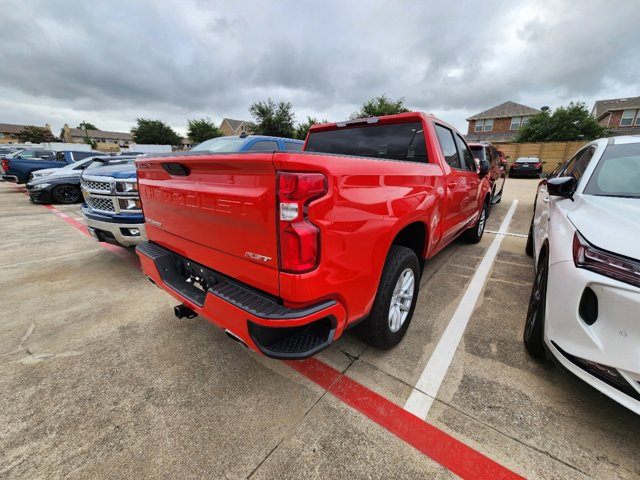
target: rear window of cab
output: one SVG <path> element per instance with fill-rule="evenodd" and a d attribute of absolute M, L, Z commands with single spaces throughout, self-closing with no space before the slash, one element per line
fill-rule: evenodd
<path fill-rule="evenodd" d="M 323 153 L 368 157 L 425 163 L 428 161 L 424 133 L 421 121 L 408 123 L 344 127 L 336 130 L 312 132 L 309 137 L 305 151 Z"/>

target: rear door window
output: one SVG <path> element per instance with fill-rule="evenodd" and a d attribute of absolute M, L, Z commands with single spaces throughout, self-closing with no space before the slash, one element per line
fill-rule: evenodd
<path fill-rule="evenodd" d="M 460 135 L 455 134 L 455 139 L 458 149 L 460 157 L 462 160 L 462 168 L 471 171 L 476 171 L 476 164 L 472 154 L 468 147 Z"/>
<path fill-rule="evenodd" d="M 436 136 L 437 136 L 441 151 L 447 164 L 452 168 L 457 169 L 462 169 L 462 165 L 460 159 L 453 135 L 453 133 L 450 129 L 435 123 Z"/>
<path fill-rule="evenodd" d="M 421 121 L 408 123 L 344 127 L 336 130 L 313 132 L 309 135 L 306 151 L 387 159 L 406 161 L 423 162 L 428 161 L 423 127 Z"/>

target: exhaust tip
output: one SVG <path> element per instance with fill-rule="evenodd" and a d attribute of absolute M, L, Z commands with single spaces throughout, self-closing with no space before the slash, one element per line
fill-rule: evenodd
<path fill-rule="evenodd" d="M 247 344 L 239 337 L 227 329 L 225 329 L 225 332 L 229 338 L 239 343 L 245 347 L 245 348 L 249 348 Z"/>
<path fill-rule="evenodd" d="M 174 315 L 179 319 L 185 318 L 190 319 L 197 317 L 197 313 L 182 303 L 181 305 L 174 306 Z"/>

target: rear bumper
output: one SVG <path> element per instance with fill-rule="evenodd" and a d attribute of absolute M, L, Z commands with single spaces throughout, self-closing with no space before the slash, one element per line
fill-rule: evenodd
<path fill-rule="evenodd" d="M 516 169 L 514 170 L 510 170 L 509 172 L 509 176 L 528 176 L 537 177 L 541 175 L 542 171 L 542 169 L 530 170 L 531 169 L 521 170 Z"/>
<path fill-rule="evenodd" d="M 86 207 L 82 207 L 82 212 L 88 228 L 89 233 L 98 241 L 125 247 L 130 247 L 138 245 L 146 239 L 144 220 L 140 223 L 118 222 L 113 222 L 96 219 L 94 214 L 87 214 Z M 139 234 L 135 235 L 130 233 L 131 230 L 138 230 Z"/>
<path fill-rule="evenodd" d="M 251 349 L 273 358 L 282 359 L 304 359 L 316 354 L 330 345 L 341 335 L 346 315 L 344 307 L 334 300 L 325 300 L 303 308 L 288 308 L 282 305 L 279 299 L 245 285 L 173 252 L 154 243 L 144 242 L 136 248 L 145 274 L 155 283 L 191 309 L 212 323 L 226 330 L 241 340 Z M 197 277 L 203 280 L 199 282 L 200 288 L 196 287 L 192 279 Z"/>

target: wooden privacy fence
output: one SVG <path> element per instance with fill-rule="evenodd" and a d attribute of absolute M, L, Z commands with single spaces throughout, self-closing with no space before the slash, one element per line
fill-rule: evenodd
<path fill-rule="evenodd" d="M 556 168 L 557 164 L 563 162 L 571 157 L 580 148 L 589 142 L 583 141 L 574 141 L 572 142 L 551 142 L 529 143 L 493 143 L 497 148 L 504 152 L 505 156 L 510 156 L 509 162 L 513 162 L 519 157 L 531 156 L 540 158 L 542 161 L 546 162 L 543 166 L 543 172 L 549 173 Z"/>

